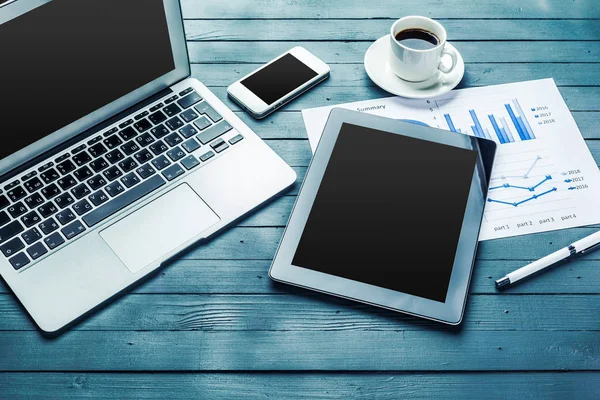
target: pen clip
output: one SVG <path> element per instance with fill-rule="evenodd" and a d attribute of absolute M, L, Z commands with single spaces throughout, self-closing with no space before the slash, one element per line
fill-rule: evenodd
<path fill-rule="evenodd" d="M 586 254 L 590 252 L 594 251 L 600 248 L 600 243 L 598 243 L 592 246 L 587 248 L 580 251 L 579 254 Z"/>

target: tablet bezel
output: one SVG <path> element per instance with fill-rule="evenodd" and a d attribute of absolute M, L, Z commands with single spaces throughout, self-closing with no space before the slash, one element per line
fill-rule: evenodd
<path fill-rule="evenodd" d="M 332 109 L 322 136 L 301 188 L 287 227 L 272 264 L 269 274 L 273 280 L 319 291 L 325 293 L 366 303 L 454 325 L 461 323 L 476 253 L 479 234 L 496 146 L 495 142 L 470 136 L 408 123 L 392 119 L 341 109 Z M 356 281 L 293 265 L 292 260 L 296 251 L 340 131 L 344 123 L 356 125 L 465 149 L 478 151 L 478 157 L 474 171 L 445 303 Z M 405 260 L 427 258 L 420 255 L 411 255 L 407 244 Z M 435 245 L 435 230 L 432 228 L 432 249 Z"/>

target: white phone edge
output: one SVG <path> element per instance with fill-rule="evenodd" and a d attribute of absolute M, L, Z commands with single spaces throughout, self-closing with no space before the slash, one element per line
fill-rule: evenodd
<path fill-rule="evenodd" d="M 228 87 L 227 93 L 230 98 L 256 119 L 262 119 L 289 102 L 329 77 L 330 73 L 330 67 L 324 62 L 301 46 L 297 46 L 282 54 L 255 70 L 236 81 Z M 269 105 L 240 83 L 245 79 L 261 70 L 287 54 L 291 54 L 318 74 L 315 77 L 296 89 Z"/>

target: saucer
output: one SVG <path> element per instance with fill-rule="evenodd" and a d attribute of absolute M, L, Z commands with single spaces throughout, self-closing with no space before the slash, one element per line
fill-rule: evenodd
<path fill-rule="evenodd" d="M 392 71 L 388 64 L 388 59 L 390 50 L 389 35 L 385 35 L 379 39 L 370 46 L 365 55 L 364 66 L 367 74 L 374 83 L 381 88 L 392 94 L 408 98 L 421 99 L 435 97 L 446 93 L 450 91 L 458 85 L 463 77 L 465 68 L 464 61 L 460 54 L 457 50 L 457 64 L 453 70 L 447 75 L 440 73 L 427 81 L 421 82 L 412 82 L 406 81 L 396 76 Z M 448 48 L 456 50 L 450 43 L 447 43 Z"/>

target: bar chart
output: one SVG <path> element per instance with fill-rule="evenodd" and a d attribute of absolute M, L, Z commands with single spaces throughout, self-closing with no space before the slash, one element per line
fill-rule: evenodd
<path fill-rule="evenodd" d="M 513 143 L 516 141 L 524 141 L 537 139 L 518 100 L 515 98 L 503 103 L 503 109 L 495 112 L 487 112 L 487 121 L 484 117 L 482 120 L 474 108 L 468 110 L 471 124 L 469 128 L 465 128 L 457 127 L 450 113 L 444 113 L 445 120 L 450 130 L 454 132 L 469 134 L 482 138 L 493 140 L 500 144 Z"/>

